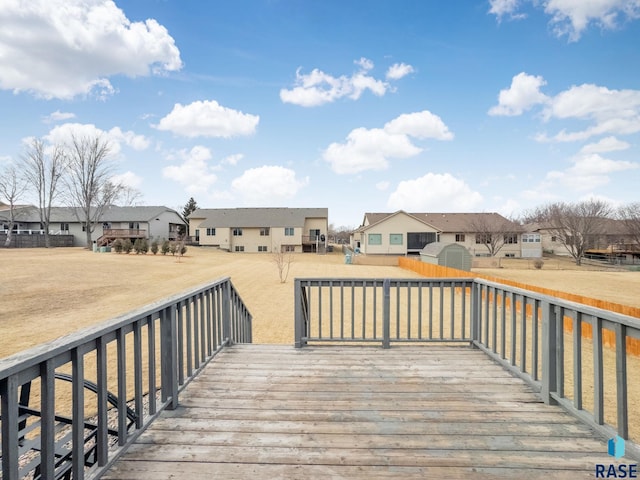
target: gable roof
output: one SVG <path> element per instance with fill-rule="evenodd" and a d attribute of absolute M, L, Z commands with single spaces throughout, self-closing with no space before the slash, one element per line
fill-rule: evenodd
<path fill-rule="evenodd" d="M 230 228 L 275 227 L 303 227 L 307 218 L 328 218 L 328 208 L 241 208 L 219 209 L 197 209 L 189 215 L 189 219 L 205 219 L 197 226 L 201 228 L 214 227 L 222 228 L 226 227 Z"/>
<path fill-rule="evenodd" d="M 357 230 L 367 229 L 372 225 L 377 224 L 398 213 L 402 212 L 427 225 L 431 226 L 442 233 L 474 233 L 477 229 L 472 228 L 474 224 L 483 223 L 491 224 L 495 223 L 512 223 L 515 231 L 523 230 L 518 224 L 507 219 L 501 215 L 495 212 L 465 213 L 408 213 L 401 210 L 393 213 L 366 213 L 365 217 L 370 223 L 366 226 L 361 227 Z"/>
<path fill-rule="evenodd" d="M 149 206 L 127 207 L 111 206 L 106 208 L 98 221 L 101 222 L 127 222 L 140 221 L 147 222 L 152 220 L 161 214 L 166 212 L 175 213 L 180 219 L 181 217 L 176 211 L 164 206 Z M 58 222 L 73 223 L 78 222 L 78 218 L 82 218 L 83 216 L 78 207 L 51 207 L 50 223 Z M 39 209 L 30 205 L 21 210 L 19 222 L 40 222 Z"/>

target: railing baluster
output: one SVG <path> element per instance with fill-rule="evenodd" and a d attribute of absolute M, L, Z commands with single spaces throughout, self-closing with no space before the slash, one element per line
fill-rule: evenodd
<path fill-rule="evenodd" d="M 41 464 L 41 469 L 40 473 L 42 478 L 54 478 L 55 473 L 55 372 L 52 360 L 48 360 L 41 364 L 40 369 L 41 391 L 41 450 L 40 454 Z"/>
<path fill-rule="evenodd" d="M 384 279 L 383 284 L 383 348 L 387 349 L 390 348 L 390 279 Z"/>
<path fill-rule="evenodd" d="M 603 372 L 602 318 L 597 317 L 593 317 L 592 322 L 593 353 L 594 397 L 594 421 L 599 425 L 604 424 L 604 395 Z"/>
<path fill-rule="evenodd" d="M 575 312 L 573 319 L 573 372 L 574 394 L 574 405 L 577 410 L 582 410 L 582 312 Z"/>
<path fill-rule="evenodd" d="M 520 337 L 520 370 L 525 373 L 527 370 L 526 354 L 527 350 L 527 327 L 526 323 L 527 319 L 527 298 L 522 294 L 521 301 L 521 314 Z"/>
<path fill-rule="evenodd" d="M 134 396 L 135 410 L 137 415 L 135 423 L 136 428 L 139 429 L 143 427 L 143 407 L 144 403 L 143 392 L 143 375 L 142 354 L 141 321 L 136 321 L 134 325 Z"/>
<path fill-rule="evenodd" d="M 619 324 L 615 324 L 616 350 L 616 381 L 617 403 L 617 423 L 618 435 L 625 439 L 629 439 L 628 420 L 628 408 L 627 363 L 626 340 L 626 326 Z"/>
<path fill-rule="evenodd" d="M 157 373 L 156 364 L 156 351 L 155 344 L 156 346 L 155 331 L 155 319 L 153 315 L 147 315 L 148 345 L 148 370 L 149 396 L 149 414 L 153 415 L 157 412 L 156 403 L 156 377 Z"/>
<path fill-rule="evenodd" d="M 127 388 L 126 343 L 125 335 L 122 329 L 118 329 L 116 333 L 117 363 L 117 375 L 118 403 L 117 407 L 118 415 L 118 446 L 126 445 L 127 429 L 126 425 L 127 421 L 126 410 Z"/>
<path fill-rule="evenodd" d="M 73 479 L 82 480 L 84 477 L 84 377 L 84 357 L 78 346 L 71 351 L 72 369 L 72 457 L 72 473 Z"/>
<path fill-rule="evenodd" d="M 556 336 L 557 335 L 555 306 L 543 300 L 542 305 L 543 318 L 542 323 L 542 389 L 541 394 L 545 403 L 550 404 L 558 403 L 552 398 L 551 394 L 557 392 L 557 369 L 555 364 L 557 360 L 556 351 L 557 347 Z"/>
<path fill-rule="evenodd" d="M 557 329 L 556 340 L 557 345 L 556 350 L 556 365 L 557 371 L 556 375 L 557 383 L 557 395 L 564 398 L 564 324 L 565 308 L 558 306 L 556 309 L 556 319 L 557 317 L 556 326 Z"/>
<path fill-rule="evenodd" d="M 3 480 L 18 480 L 19 476 L 19 465 L 18 458 L 19 454 L 18 445 L 19 444 L 18 425 L 19 410 L 18 403 L 18 383 L 16 375 L 12 375 L 0 382 L 0 415 L 2 418 L 1 426 L 2 452 L 2 464 Z"/>

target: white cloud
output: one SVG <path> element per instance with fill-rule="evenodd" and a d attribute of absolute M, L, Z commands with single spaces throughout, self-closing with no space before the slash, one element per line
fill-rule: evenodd
<path fill-rule="evenodd" d="M 572 161 L 572 166 L 562 171 L 552 171 L 547 174 L 546 179 L 551 182 L 558 183 L 573 190 L 580 191 L 591 190 L 599 186 L 609 183 L 610 179 L 609 174 L 624 171 L 636 169 L 640 166 L 638 163 L 626 161 L 618 161 L 605 158 L 596 153 L 577 155 Z"/>
<path fill-rule="evenodd" d="M 244 202 L 248 204 L 261 205 L 277 203 L 280 200 L 285 200 L 293 198 L 302 188 L 309 184 L 309 178 L 297 179 L 295 171 L 281 166 L 264 166 L 256 168 L 248 169 L 239 177 L 233 180 L 231 185 L 234 192 L 243 198 Z"/>
<path fill-rule="evenodd" d="M 618 140 L 617 138 L 611 136 L 602 139 L 596 143 L 592 143 L 584 146 L 580 151 L 580 153 L 585 155 L 595 153 L 601 153 L 615 151 L 625 150 L 629 148 L 630 144 L 626 142 Z"/>
<path fill-rule="evenodd" d="M 112 95 L 116 91 L 107 78 L 116 75 L 124 75 L 133 77 L 179 70 L 182 66 L 179 50 L 165 28 L 152 18 L 142 22 L 131 22 L 112 0 L 7 0 L 0 5 L 0 88 L 19 92 L 28 91 L 40 97 L 69 99 L 79 95 L 93 94 L 100 98 Z"/>
<path fill-rule="evenodd" d="M 406 158 L 414 156 L 420 153 L 422 149 L 413 144 L 410 137 L 421 139 L 430 138 L 441 140 L 452 140 L 453 135 L 439 117 L 426 110 L 425 111 L 402 115 L 387 123 L 382 129 L 378 128 L 371 129 L 359 128 L 352 130 L 348 135 L 345 143 L 331 143 L 323 153 L 324 160 L 328 162 L 335 173 L 342 174 L 356 173 L 368 170 L 384 170 L 388 167 L 390 159 Z"/>
<path fill-rule="evenodd" d="M 380 190 L 381 191 L 387 191 L 390 186 L 390 182 L 388 181 L 381 181 L 375 184 L 376 189 Z"/>
<path fill-rule="evenodd" d="M 219 105 L 215 100 L 209 101 L 197 101 L 185 106 L 177 103 L 169 114 L 160 120 L 159 124 L 153 126 L 160 130 L 173 132 L 175 134 L 191 138 L 202 136 L 207 137 L 217 137 L 228 138 L 236 136 L 253 135 L 259 122 L 259 116 L 248 114 Z"/>
<path fill-rule="evenodd" d="M 429 173 L 421 177 L 400 182 L 397 188 L 389 197 L 387 205 L 393 210 L 418 211 L 443 211 L 447 212 L 458 211 L 471 211 L 478 208 L 483 199 L 480 193 L 474 191 L 463 181 L 447 173 L 441 174 Z"/>
<path fill-rule="evenodd" d="M 542 104 L 548 102 L 548 97 L 540 91 L 540 87 L 546 85 L 546 81 L 540 76 L 534 76 L 521 72 L 513 77 L 511 85 L 508 89 L 501 90 L 499 94 L 499 101 L 498 105 L 492 107 L 489 111 L 489 115 L 512 116 L 520 115 L 525 111 L 538 104 Z"/>
<path fill-rule="evenodd" d="M 224 165 L 230 165 L 234 166 L 238 164 L 238 162 L 245 156 L 242 154 L 232 154 L 222 159 L 221 164 Z"/>
<path fill-rule="evenodd" d="M 454 137 L 440 117 L 426 110 L 424 111 L 401 115 L 384 126 L 384 130 L 391 134 L 406 135 L 421 139 L 431 138 L 441 140 L 450 140 Z"/>
<path fill-rule="evenodd" d="M 58 110 L 54 112 L 49 115 L 43 117 L 43 123 L 50 123 L 67 120 L 77 117 L 74 113 L 66 112 L 61 112 Z"/>
<path fill-rule="evenodd" d="M 397 63 L 389 67 L 386 74 L 386 78 L 392 80 L 396 80 L 400 79 L 409 74 L 414 72 L 413 66 L 407 64 L 401 63 Z"/>
<path fill-rule="evenodd" d="M 110 153 L 114 156 L 119 155 L 123 144 L 138 151 L 143 150 L 149 147 L 150 141 L 142 135 L 138 135 L 131 131 L 122 131 L 119 127 L 115 127 L 107 131 L 101 129 L 92 124 L 66 123 L 54 127 L 44 138 L 51 144 L 69 144 L 74 136 L 79 139 L 101 137 L 109 142 L 110 148 Z"/>
<path fill-rule="evenodd" d="M 129 187 L 137 189 L 142 183 L 143 179 L 139 176 L 131 171 L 128 171 L 121 174 L 114 175 L 111 179 L 114 183 L 119 183 Z"/>
<path fill-rule="evenodd" d="M 584 140 L 596 135 L 609 134 L 626 135 L 640 132 L 640 90 L 613 90 L 591 84 L 584 84 L 579 86 L 573 86 L 555 96 L 548 104 L 544 112 L 545 118 L 549 119 L 553 118 L 562 120 L 571 119 L 587 120 L 592 122 L 592 126 L 580 131 L 571 132 L 561 131 L 551 139 L 562 142 Z"/>
<path fill-rule="evenodd" d="M 167 160 L 182 162 L 177 165 L 170 165 L 162 169 L 162 173 L 163 177 L 176 181 L 184 187 L 186 192 L 192 195 L 203 194 L 207 194 L 209 189 L 217 180 L 217 176 L 213 173 L 215 167 L 209 165 L 212 155 L 209 149 L 203 146 L 198 145 L 189 150 L 181 150 L 167 156 Z"/>
<path fill-rule="evenodd" d="M 594 24 L 602 29 L 616 29 L 622 20 L 640 18 L 640 0 L 547 0 L 544 4 L 545 12 L 552 16 L 551 23 L 553 29 L 557 36 L 568 36 L 570 41 L 577 41 L 590 24 Z"/>
<path fill-rule="evenodd" d="M 545 13 L 551 16 L 550 23 L 553 32 L 559 37 L 567 36 L 570 42 L 579 40 L 585 30 L 591 26 L 597 26 L 604 30 L 612 30 L 618 28 L 622 23 L 640 18 L 640 0 L 494 0 L 490 0 L 491 7 L 489 13 L 496 15 L 499 22 L 502 18 L 519 19 L 524 18 L 526 15 L 517 11 L 526 4 L 530 4 L 536 8 L 542 7 Z"/>
<path fill-rule="evenodd" d="M 490 7 L 489 13 L 497 16 L 498 21 L 501 21 L 503 17 L 507 16 L 511 19 L 520 19 L 525 17 L 525 15 L 516 13 L 521 2 L 518 0 L 490 0 Z"/>
<path fill-rule="evenodd" d="M 301 68 L 296 69 L 295 87 L 288 89 L 280 89 L 281 102 L 290 103 L 306 107 L 313 107 L 333 102 L 344 97 L 356 100 L 367 90 L 378 96 L 383 96 L 390 87 L 388 83 L 374 78 L 369 73 L 374 66 L 373 62 L 365 58 L 353 62 L 361 68 L 351 76 L 335 77 L 318 69 L 314 69 L 307 75 L 301 74 Z M 403 68 L 411 68 L 409 65 Z"/>

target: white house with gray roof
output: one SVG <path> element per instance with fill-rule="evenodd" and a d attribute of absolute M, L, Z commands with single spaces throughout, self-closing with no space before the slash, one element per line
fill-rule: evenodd
<path fill-rule="evenodd" d="M 117 238 L 129 238 L 133 240 L 137 238 L 176 240 L 180 228 L 186 230 L 186 223 L 176 211 L 164 206 L 147 206 L 125 207 L 111 206 L 106 208 L 96 223 L 91 239 L 99 245 L 108 245 Z M 83 216 L 79 209 L 71 207 L 52 207 L 50 216 L 49 231 L 51 235 L 72 235 L 74 246 L 86 246 L 86 231 L 82 221 Z M 38 208 L 31 206 L 20 208 L 14 228 L 14 232 L 20 234 L 38 234 L 42 233 Z M 3 226 L 0 218 L 0 233 Z"/>
<path fill-rule="evenodd" d="M 489 256 L 489 250 L 486 246 L 489 235 L 498 235 L 500 247 L 497 256 L 522 257 L 521 238 L 522 228 L 517 224 L 496 213 L 409 213 L 401 210 L 393 213 L 365 213 L 362 225 L 352 233 L 352 247 L 366 254 L 391 255 L 417 255 L 428 244 L 435 242 L 446 244 L 455 243 L 467 248 L 473 257 Z"/>
<path fill-rule="evenodd" d="M 272 252 L 276 251 L 295 252 L 320 252 L 325 250 L 328 230 L 328 208 L 282 208 L 241 208 L 219 209 L 196 209 L 189 217 L 189 230 L 195 242 L 202 246 L 212 246 L 232 252 Z"/>

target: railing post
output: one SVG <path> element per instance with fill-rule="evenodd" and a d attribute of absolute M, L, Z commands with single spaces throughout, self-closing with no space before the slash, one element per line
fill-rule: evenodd
<path fill-rule="evenodd" d="M 479 295 L 478 291 L 480 287 L 479 284 L 474 281 L 471 284 L 471 290 L 470 288 L 471 296 L 470 300 L 471 304 L 471 335 L 472 345 L 480 340 L 479 337 L 479 326 L 480 318 L 479 314 L 480 310 L 480 301 L 481 295 Z"/>
<path fill-rule="evenodd" d="M 543 401 L 547 404 L 553 405 L 558 403 L 551 397 L 551 393 L 557 391 L 557 319 L 555 306 L 546 301 L 542 302 L 542 384 L 541 394 Z"/>
<path fill-rule="evenodd" d="M 390 279 L 383 279 L 383 339 L 382 346 L 386 349 L 390 348 Z"/>
<path fill-rule="evenodd" d="M 175 304 L 162 310 L 161 315 L 161 367 L 162 389 L 162 402 L 171 399 L 167 409 L 172 410 L 178 407 L 178 384 L 177 361 L 176 328 L 176 323 Z"/>
<path fill-rule="evenodd" d="M 295 279 L 294 290 L 294 344 L 295 348 L 300 348 L 306 345 L 306 342 L 302 342 L 302 337 L 305 336 L 305 329 L 304 320 L 305 316 L 303 311 L 302 290 L 302 284 L 300 279 Z"/>
<path fill-rule="evenodd" d="M 18 388 L 16 376 L 13 375 L 0 382 L 0 413 L 2 417 L 1 431 L 2 449 L 2 467 L 3 479 L 12 480 L 18 480 L 19 475 L 18 423 L 19 412 L 18 401 Z"/>
<path fill-rule="evenodd" d="M 227 280 L 224 285 L 222 299 L 222 345 L 225 341 L 230 346 L 233 342 L 231 333 L 232 305 L 232 293 L 230 280 Z"/>

